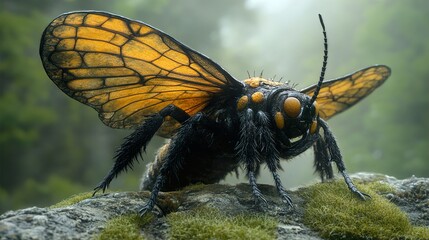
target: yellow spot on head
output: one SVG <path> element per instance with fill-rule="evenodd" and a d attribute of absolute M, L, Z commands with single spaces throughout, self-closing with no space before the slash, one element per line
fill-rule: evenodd
<path fill-rule="evenodd" d="M 248 84 L 253 88 L 255 88 L 259 86 L 260 85 L 260 81 L 253 81 Z"/>
<path fill-rule="evenodd" d="M 284 127 L 284 118 L 281 112 L 276 112 L 275 116 L 274 117 L 275 122 L 278 129 L 283 129 Z"/>
<path fill-rule="evenodd" d="M 286 113 L 288 117 L 294 118 L 298 117 L 301 112 L 301 104 L 300 102 L 297 98 L 293 97 L 288 97 L 284 102 L 284 110 Z"/>
<path fill-rule="evenodd" d="M 247 105 L 248 101 L 248 97 L 245 95 L 243 96 L 238 100 L 237 105 L 237 110 L 242 111 Z"/>
<path fill-rule="evenodd" d="M 284 85 L 284 83 L 271 81 L 263 78 L 257 77 L 252 77 L 248 79 L 243 80 L 245 81 L 243 82 L 253 88 L 256 88 L 262 85 L 279 86 Z"/>
<path fill-rule="evenodd" d="M 317 128 L 317 121 L 313 121 L 310 127 L 310 133 L 313 134 L 316 132 Z"/>
<path fill-rule="evenodd" d="M 244 80 L 244 83 L 249 85 L 250 87 L 255 88 L 260 86 L 260 78 L 252 78 Z"/>
<path fill-rule="evenodd" d="M 260 103 L 264 101 L 264 96 L 262 92 L 256 92 L 252 94 L 251 97 L 252 101 L 255 103 Z"/>

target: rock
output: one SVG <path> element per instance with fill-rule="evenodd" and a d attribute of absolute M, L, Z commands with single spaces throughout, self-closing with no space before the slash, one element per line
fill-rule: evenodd
<path fill-rule="evenodd" d="M 262 210 L 254 205 L 250 187 L 246 184 L 239 184 L 234 186 L 214 184 L 212 185 L 194 185 L 177 192 L 161 193 L 157 210 L 159 215 L 154 217 L 136 229 L 136 233 L 148 239 L 167 239 L 172 233 L 175 222 L 168 216 L 190 213 L 189 219 L 199 210 L 216 209 L 217 213 L 228 217 L 235 216 L 252 216 L 243 214 L 263 215 L 270 219 L 275 219 L 276 225 L 272 238 L 283 239 L 323 239 L 320 234 L 308 226 L 305 221 L 305 215 L 308 199 L 306 191 L 312 186 L 304 187 L 288 192 L 294 203 L 294 209 L 286 207 L 281 201 L 274 186 L 259 185 L 270 206 Z M 15 211 L 10 211 L 0 215 L 0 239 L 92 239 L 100 235 L 107 228 L 113 228 L 105 225 L 113 219 L 123 216 L 131 216 L 137 213 L 139 209 L 149 196 L 149 192 L 121 192 L 103 194 L 87 198 L 68 206 L 45 208 L 34 207 Z M 412 177 L 402 180 L 380 174 L 361 173 L 353 175 L 354 180 L 365 184 L 374 182 L 385 183 L 394 190 L 378 193 L 395 204 L 408 215 L 411 224 L 418 226 L 429 226 L 429 179 Z M 429 238 L 429 228 L 419 228 L 420 236 Z"/>

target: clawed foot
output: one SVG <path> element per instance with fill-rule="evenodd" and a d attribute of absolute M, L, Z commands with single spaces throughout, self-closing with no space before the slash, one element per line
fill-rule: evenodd
<path fill-rule="evenodd" d="M 141 217 L 144 217 L 147 213 L 151 211 L 153 209 L 150 209 L 147 205 L 147 204 L 143 206 L 139 211 Z"/>
<path fill-rule="evenodd" d="M 292 207 L 293 209 L 293 204 L 291 199 L 287 193 L 282 185 L 279 175 L 278 176 L 277 172 L 273 171 L 273 176 L 276 186 L 276 190 L 277 188 L 278 193 L 282 199 L 282 202 L 288 205 L 288 207 Z"/>
<path fill-rule="evenodd" d="M 264 196 L 259 192 L 256 195 L 255 193 L 253 194 L 254 200 L 254 206 L 255 208 L 266 209 L 268 208 L 268 203 Z"/>
<path fill-rule="evenodd" d="M 100 184 L 93 189 L 94 193 L 93 191 L 92 197 L 94 197 L 96 193 L 100 191 L 101 190 L 103 194 L 105 192 L 108 186 L 105 181 L 102 181 Z"/>
<path fill-rule="evenodd" d="M 353 183 L 351 179 L 347 173 L 346 173 L 344 169 L 342 172 L 341 172 L 344 178 L 345 182 L 352 193 L 358 197 L 362 200 L 367 200 L 367 198 L 371 199 L 370 195 L 367 194 L 359 191 L 355 185 Z"/>
<path fill-rule="evenodd" d="M 94 191 L 92 196 L 96 196 L 95 195 L 98 191 L 102 190 L 102 193 L 104 193 L 109 186 L 110 182 L 111 182 L 115 175 L 115 172 L 111 170 L 107 176 L 101 181 L 99 185 L 94 188 Z"/>
<path fill-rule="evenodd" d="M 268 207 L 268 202 L 264 196 L 259 192 L 257 194 L 253 193 L 254 200 L 254 202 L 255 200 L 254 207 L 259 208 L 263 210 L 266 210 Z M 280 196 L 281 196 L 282 202 L 290 208 L 294 208 L 293 203 L 291 199 L 286 192 L 279 192 Z M 365 196 L 367 196 L 366 193 Z"/>
<path fill-rule="evenodd" d="M 356 196 L 360 198 L 360 199 L 365 201 L 372 198 L 371 197 L 371 196 L 365 193 L 358 191 L 360 190 L 355 189 L 351 191 L 353 192 L 352 193 Z"/>
<path fill-rule="evenodd" d="M 288 207 L 294 208 L 293 203 L 291 199 L 287 193 L 285 192 L 279 192 L 280 196 L 281 194 L 282 202 L 288 205 Z"/>
<path fill-rule="evenodd" d="M 155 204 L 153 201 L 149 200 L 139 211 L 141 217 L 143 217 L 147 214 L 153 211 Z M 158 215 L 160 214 L 155 214 Z"/>

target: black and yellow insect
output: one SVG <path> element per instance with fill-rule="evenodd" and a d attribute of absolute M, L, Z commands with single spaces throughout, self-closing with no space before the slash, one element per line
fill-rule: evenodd
<path fill-rule="evenodd" d="M 390 68 L 382 65 L 372 66 L 338 79 L 323 81 L 327 56 L 326 33 L 321 19 L 325 41 L 325 53 L 321 77 L 317 84 L 299 91 L 286 84 L 255 77 L 240 82 L 207 57 L 187 47 L 168 35 L 144 23 L 105 12 L 86 11 L 63 14 L 51 22 L 44 32 L 41 40 L 40 53 L 44 67 L 48 75 L 61 90 L 71 97 L 95 109 L 103 123 L 114 128 L 136 128 L 118 150 L 113 168 L 99 185 L 95 188 L 95 192 L 106 189 L 114 177 L 129 167 L 155 134 L 171 139 L 160 150 L 155 160 L 149 167 L 142 183 L 142 189 L 152 190 L 151 198 L 141 210 L 141 214 L 153 208 L 159 192 L 179 189 L 190 184 L 201 182 L 208 184 L 217 182 L 239 167 L 244 166 L 255 200 L 259 204 L 266 202 L 255 181 L 262 164 L 266 164 L 271 172 L 278 191 L 284 202 L 291 205 L 291 200 L 282 185 L 277 172 L 280 168 L 279 158 L 290 159 L 313 146 L 315 153 L 315 168 L 323 180 L 334 177 L 331 161 L 335 163 L 350 190 L 363 200 L 369 196 L 356 188 L 346 173 L 342 156 L 326 120 L 347 109 L 368 95 L 385 81 L 390 76 Z"/>

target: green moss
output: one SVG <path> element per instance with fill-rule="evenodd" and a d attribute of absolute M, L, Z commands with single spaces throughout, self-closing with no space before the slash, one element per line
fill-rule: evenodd
<path fill-rule="evenodd" d="M 359 185 L 358 188 L 362 191 L 372 196 L 371 200 L 363 201 L 357 198 L 350 193 L 343 181 L 317 184 L 306 189 L 303 193 L 308 202 L 306 206 L 304 220 L 307 225 L 320 233 L 323 238 L 334 239 L 429 239 L 429 228 L 425 227 L 415 227 L 411 225 L 405 213 L 396 206 L 377 194 L 376 192 L 388 192 L 393 190 L 388 185 L 374 182 L 366 185 Z"/>
<path fill-rule="evenodd" d="M 395 188 L 390 185 L 384 183 L 376 182 L 369 182 L 364 184 L 366 187 L 370 189 L 370 191 L 374 191 L 379 194 L 383 194 L 392 193 L 396 191 Z M 339 181 L 340 185 L 342 181 Z"/>
<path fill-rule="evenodd" d="M 57 208 L 69 206 L 79 202 L 85 199 L 92 197 L 93 192 L 84 192 L 86 193 L 82 193 L 71 196 L 71 197 L 61 201 L 49 207 L 52 208 Z"/>
<path fill-rule="evenodd" d="M 143 217 L 137 214 L 131 214 L 117 217 L 112 219 L 107 222 L 104 229 L 97 238 L 97 240 L 115 240 L 113 239 L 129 240 L 133 239 L 140 240 L 144 239 L 141 233 L 141 228 L 148 223 L 153 219 L 153 214 L 147 214 Z"/>
<path fill-rule="evenodd" d="M 170 231 L 170 238 L 175 239 L 275 239 L 278 220 L 274 218 L 266 215 L 246 214 L 241 214 L 234 216 L 228 216 L 216 209 L 204 207 L 190 211 L 173 213 L 168 216 L 167 220 L 171 226 Z"/>

